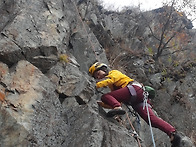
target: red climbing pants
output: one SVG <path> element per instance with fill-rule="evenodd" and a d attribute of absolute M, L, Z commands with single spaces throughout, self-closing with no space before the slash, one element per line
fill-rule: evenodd
<path fill-rule="evenodd" d="M 133 108 L 140 116 L 142 118 L 149 124 L 148 119 L 147 108 L 146 110 L 146 106 L 144 110 L 143 109 L 143 97 L 144 99 L 143 93 L 143 89 L 138 86 L 133 85 L 135 86 L 133 86 L 135 90 L 137 95 L 136 98 L 135 97 L 133 101 L 133 97 L 127 87 L 121 88 L 119 89 L 106 94 L 102 95 L 101 100 L 105 103 L 109 105 L 114 108 L 114 107 L 118 107 L 121 106 L 121 102 L 126 104 L 130 104 Z M 170 136 L 172 132 L 175 132 L 175 128 L 165 121 L 160 118 L 156 116 L 152 110 L 151 106 L 149 105 L 148 107 L 151 123 L 152 127 L 158 128 L 159 129 L 164 132 L 169 136 Z M 149 101 L 147 102 L 149 103 Z"/>

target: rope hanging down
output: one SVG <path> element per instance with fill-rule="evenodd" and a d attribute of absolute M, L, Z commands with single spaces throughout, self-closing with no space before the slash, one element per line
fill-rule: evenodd
<path fill-rule="evenodd" d="M 134 134 L 132 136 L 137 140 L 138 144 L 139 147 L 142 147 L 140 141 L 141 139 L 137 133 L 129 117 L 128 112 L 126 112 L 126 116 L 130 126 L 131 126 L 132 130 L 133 130 L 132 134 Z M 124 125 L 125 120 L 124 122 L 121 117 L 118 115 L 113 119 L 116 119 L 123 127 L 127 128 L 125 124 Z M 127 105 L 125 105 L 131 114 L 132 116 L 137 117 L 138 120 L 139 118 L 138 114 L 132 111 L 131 110 Z M 97 90 L 96 92 L 103 94 L 105 93 L 102 92 Z"/>
<path fill-rule="evenodd" d="M 98 57 L 96 53 L 95 48 L 93 44 L 89 38 L 90 38 L 85 26 L 84 22 L 83 22 L 79 12 L 76 4 L 74 0 L 73 2 L 74 6 L 76 10 L 78 16 L 82 24 L 83 29 L 87 35 L 87 37 L 91 47 L 92 47 L 92 49 L 95 55 L 96 60 L 98 60 Z"/>
<path fill-rule="evenodd" d="M 140 130 L 141 126 L 140 118 L 138 114 L 136 114 L 138 113 L 133 110 L 131 110 L 127 104 L 124 104 L 127 108 L 133 117 L 136 117 L 137 126 L 138 132 Z"/>
<path fill-rule="evenodd" d="M 89 40 L 89 35 L 85 27 L 84 22 L 83 22 L 78 10 L 78 9 L 74 1 L 73 2 L 73 3 L 75 7 L 77 14 L 78 15 L 81 22 L 84 30 L 85 30 L 85 32 L 87 35 L 88 41 L 89 41 L 93 51 L 97 60 L 98 60 L 97 54 L 96 53 L 95 48 L 90 39 Z M 139 147 L 141 147 L 140 141 L 137 133 L 135 129 L 132 124 L 127 112 L 126 111 L 127 117 L 127 118 L 132 129 L 133 129 L 133 133 L 135 136 L 133 137 L 136 137 Z M 155 145 L 153 135 L 151 130 L 151 132 L 153 140 L 154 147 L 157 147 Z M 151 127 L 150 117 L 149 116 L 149 111 L 148 113 L 149 123 Z M 146 107 L 148 107 L 147 104 L 146 105 Z M 147 99 L 146 102 L 145 103 L 147 103 Z M 151 129 L 152 131 L 152 126 Z M 148 108 L 147 109 L 148 112 Z M 147 96 L 148 98 L 148 95 Z"/>
<path fill-rule="evenodd" d="M 143 93 L 144 97 L 143 108 L 144 111 L 145 107 L 146 107 L 148 118 L 150 128 L 152 140 L 153 142 L 153 146 L 156 147 L 153 134 L 151 122 L 148 108 L 148 103 L 147 102 L 149 93 L 146 91 L 144 91 Z"/>
<path fill-rule="evenodd" d="M 127 112 L 126 111 L 126 115 L 130 125 L 133 131 L 133 133 L 135 136 L 133 137 L 136 137 L 139 147 L 141 147 L 140 141 L 137 133 L 135 129 L 132 124 Z"/>
<path fill-rule="evenodd" d="M 140 140 L 139 136 L 136 131 L 133 125 L 134 124 L 132 124 L 127 112 L 126 113 L 127 119 L 129 123 L 129 124 L 131 127 L 133 131 L 134 132 L 131 132 L 133 137 L 137 140 L 138 144 L 138 147 L 142 147 L 140 142 L 141 138 Z M 121 117 L 118 115 L 116 115 L 114 119 L 116 119 L 123 127 L 127 128 L 127 126 L 125 124 L 125 120 L 123 121 Z"/>

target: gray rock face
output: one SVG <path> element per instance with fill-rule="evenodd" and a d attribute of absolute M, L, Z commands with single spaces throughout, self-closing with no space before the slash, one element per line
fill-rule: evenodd
<path fill-rule="evenodd" d="M 62 118 L 61 113 L 62 107 L 58 99 L 58 96 L 55 92 L 55 88 L 48 78 L 42 74 L 40 70 L 28 62 L 21 59 L 11 72 L 7 71 L 3 76 L 1 80 L 2 83 L 1 88 L 4 95 L 5 93 L 5 98 L 1 105 L 1 134 L 4 138 L 1 138 L 1 146 L 30 146 L 28 145 L 37 146 L 50 146 L 61 145 L 64 139 L 64 134 L 66 134 L 66 124 Z M 2 66 L 6 66 L 5 65 L 1 63 Z"/>
<path fill-rule="evenodd" d="M 157 98 L 152 100 L 158 115 L 175 126 L 181 133 L 183 139 L 183 143 L 182 147 L 193 147 L 195 140 L 195 128 L 196 121 L 195 98 L 196 83 L 195 76 L 195 67 L 193 63 L 191 70 L 187 70 L 187 75 L 178 81 L 163 81 L 164 75 L 160 71 L 155 74 L 156 70 L 154 63 L 147 64 L 145 60 L 137 55 L 129 57 L 123 50 L 122 45 L 131 47 L 136 51 L 143 47 L 140 38 L 136 35 L 144 33 L 144 37 L 148 36 L 147 28 L 143 32 L 139 29 L 139 13 L 136 11 L 129 11 L 121 13 L 109 12 L 103 9 L 96 1 L 44 0 L 7 0 L 0 3 L 0 73 L 0 146 L 4 147 L 21 146 L 43 147 L 47 146 L 68 147 L 134 147 L 138 146 L 138 142 L 133 136 L 132 130 L 126 116 L 123 116 L 121 123 L 113 118 L 106 118 L 105 113 L 106 109 L 99 108 L 96 101 L 100 99 L 102 93 L 95 91 L 95 80 L 88 75 L 88 69 L 91 64 L 97 60 L 109 64 L 108 58 L 115 59 L 112 63 L 119 61 L 118 65 L 122 66 L 121 70 L 130 69 L 129 75 L 144 80 L 140 82 L 150 84 L 157 88 Z M 137 123 L 136 118 L 130 115 L 130 119 L 137 131 L 141 139 L 142 147 L 152 146 L 152 141 L 149 127 L 142 119 L 140 125 Z M 154 136 L 157 146 L 162 147 L 170 146 L 168 135 L 153 127 Z M 125 67 L 121 61 L 129 61 Z M 151 69 L 152 75 L 145 71 Z M 100 91 L 103 92 L 108 92 L 108 88 Z M 107 52 L 112 52 L 113 57 Z M 123 105 L 124 109 L 129 110 Z M 124 36 L 124 40 L 120 39 Z M 194 36 L 191 40 L 195 40 Z"/>

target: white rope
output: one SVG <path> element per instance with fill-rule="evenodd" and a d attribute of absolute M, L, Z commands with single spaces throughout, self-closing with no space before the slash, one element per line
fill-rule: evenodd
<path fill-rule="evenodd" d="M 143 111 L 146 106 L 148 118 L 150 128 L 151 134 L 153 145 L 155 147 L 156 147 L 153 134 L 151 122 L 148 108 L 148 103 L 147 102 L 149 93 L 146 91 L 143 92 L 144 98 L 143 107 Z"/>

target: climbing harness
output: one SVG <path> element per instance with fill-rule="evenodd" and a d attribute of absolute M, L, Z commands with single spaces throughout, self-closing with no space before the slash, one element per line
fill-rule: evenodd
<path fill-rule="evenodd" d="M 149 113 L 147 99 L 148 101 L 148 95 L 149 95 L 147 91 L 144 91 L 143 93 L 144 97 L 143 108 L 144 111 L 145 107 L 146 107 L 148 118 L 150 128 L 152 140 L 153 142 L 153 146 L 156 147 L 153 134 L 151 122 Z"/>
<path fill-rule="evenodd" d="M 153 143 L 154 145 L 154 147 L 156 147 L 155 144 L 155 143 L 153 135 L 151 123 L 149 114 L 147 100 L 148 96 L 148 92 L 144 92 L 143 95 L 144 93 L 144 101 L 143 110 L 146 105 L 147 112 L 148 114 L 148 118 L 151 131 Z M 139 147 L 141 147 L 139 136 L 136 131 L 132 124 L 127 112 L 126 111 L 126 115 L 130 125 L 133 131 L 132 134 L 133 132 L 133 137 L 136 138 L 138 143 Z M 88 35 L 88 33 L 83 22 L 78 10 L 76 5 L 74 1 L 73 4 L 74 4 L 77 14 L 78 15 L 80 20 L 87 35 Z M 89 36 L 87 37 L 90 44 L 97 60 L 98 60 L 98 57 L 96 53 L 95 48 L 91 41 L 90 42 Z M 123 124 L 123 120 L 118 116 L 116 116 L 115 119 L 122 124 Z"/>

